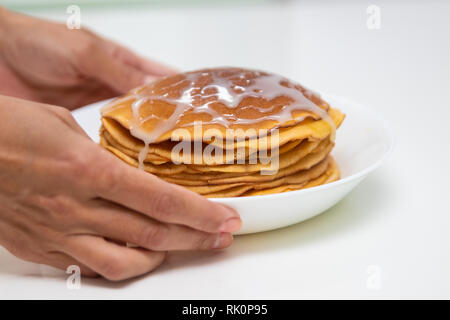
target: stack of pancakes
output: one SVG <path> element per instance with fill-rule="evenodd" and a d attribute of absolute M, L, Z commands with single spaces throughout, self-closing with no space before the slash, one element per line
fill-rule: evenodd
<path fill-rule="evenodd" d="M 127 163 L 153 174 L 168 182 L 177 184 L 207 197 L 229 197 L 263 195 L 313 187 L 337 180 L 341 174 L 330 153 L 334 145 L 335 131 L 346 117 L 336 109 L 332 108 L 316 94 L 283 77 L 264 72 L 237 68 L 214 68 L 195 71 L 166 77 L 136 89 L 113 101 L 102 109 L 102 126 L 100 130 L 100 142 L 102 146 Z"/>

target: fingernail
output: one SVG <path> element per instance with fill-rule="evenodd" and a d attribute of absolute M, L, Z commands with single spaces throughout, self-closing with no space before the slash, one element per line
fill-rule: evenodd
<path fill-rule="evenodd" d="M 217 237 L 214 243 L 212 248 L 215 249 L 221 249 L 226 247 L 230 245 L 230 239 L 232 240 L 233 236 L 228 233 L 220 233 Z"/>
<path fill-rule="evenodd" d="M 232 217 L 234 218 L 230 218 L 223 223 L 220 229 L 221 232 L 233 232 L 237 231 L 241 228 L 242 222 L 240 218 Z"/>

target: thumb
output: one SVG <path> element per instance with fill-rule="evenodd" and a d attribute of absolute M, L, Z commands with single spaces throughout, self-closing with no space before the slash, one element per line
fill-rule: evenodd
<path fill-rule="evenodd" d="M 94 78 L 104 83 L 121 94 L 125 93 L 132 89 L 155 79 L 155 77 L 150 76 L 135 68 L 110 55 L 106 50 L 98 49 L 93 53 L 85 71 L 86 75 Z"/>

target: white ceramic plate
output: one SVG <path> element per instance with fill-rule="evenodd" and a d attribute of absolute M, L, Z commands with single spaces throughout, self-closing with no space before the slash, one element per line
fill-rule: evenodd
<path fill-rule="evenodd" d="M 344 98 L 328 95 L 323 95 L 325 101 L 329 102 L 334 108 L 338 108 L 347 115 L 341 127 L 337 132 L 336 145 L 332 153 L 338 164 L 341 171 L 341 179 L 335 182 L 313 188 L 276 194 L 260 196 L 213 199 L 213 201 L 219 202 L 234 208 L 240 213 L 243 223 L 242 228 L 238 234 L 254 233 L 283 227 L 303 221 L 321 213 L 336 204 L 370 173 L 384 161 L 393 148 L 393 138 L 390 130 L 386 123 L 372 110 Z M 98 141 L 98 132 L 100 125 L 100 108 L 108 101 L 103 101 L 80 109 L 73 112 L 74 117 L 93 140 Z"/>

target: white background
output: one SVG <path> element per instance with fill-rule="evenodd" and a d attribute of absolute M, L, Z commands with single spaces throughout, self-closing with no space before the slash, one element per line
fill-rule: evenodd
<path fill-rule="evenodd" d="M 110 9 L 82 8 L 82 23 L 100 33 L 123 43 L 141 53 L 185 70 L 211 66 L 229 65 L 259 68 L 283 74 L 315 90 L 330 92 L 358 101 L 375 109 L 389 121 L 396 138 L 396 147 L 389 160 L 340 203 L 329 211 L 309 221 L 276 231 L 237 237 L 231 248 L 221 252 L 172 254 L 164 265 L 154 273 L 131 281 L 112 283 L 99 279 L 82 279 L 81 290 L 66 289 L 65 274 L 46 267 L 22 262 L 0 249 L 0 298 L 223 298 L 450 298 L 450 129 L 448 121 L 450 117 L 450 1 L 338 1 L 304 1 L 293 3 L 286 1 L 271 4 L 232 6 L 227 5 L 179 7 L 137 7 Z M 366 8 L 373 3 L 381 8 L 381 30 L 368 30 Z M 32 12 L 39 16 L 65 21 L 65 10 Z"/>

